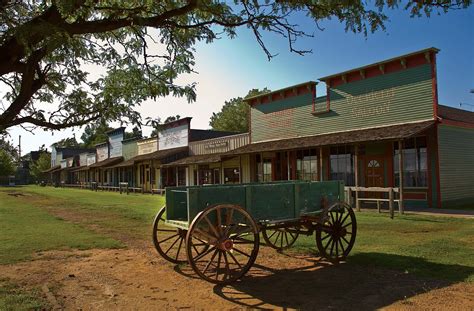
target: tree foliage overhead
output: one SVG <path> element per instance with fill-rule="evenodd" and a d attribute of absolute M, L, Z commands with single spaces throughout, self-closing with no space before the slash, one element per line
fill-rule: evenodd
<path fill-rule="evenodd" d="M 1 135 L 0 133 L 0 150 L 2 150 L 4 151 L 11 156 L 12 159 L 17 159 L 18 157 L 18 151 L 16 147 L 8 140 L 7 135 Z"/>
<path fill-rule="evenodd" d="M 14 164 L 10 155 L 5 150 L 1 149 L 0 150 L 0 177 L 6 177 L 12 175 L 15 171 L 15 169 Z"/>
<path fill-rule="evenodd" d="M 106 122 L 102 121 L 101 122 L 97 122 L 86 126 L 82 135 L 81 134 L 81 139 L 83 143 L 83 148 L 94 148 L 97 144 L 105 142 L 108 139 L 107 132 L 113 129 Z"/>
<path fill-rule="evenodd" d="M 162 122 L 160 118 L 154 119 L 148 119 L 148 120 L 147 124 L 153 127 L 153 129 L 150 135 L 151 137 L 155 137 L 159 135 L 157 134 L 164 129 L 165 124 L 176 121 L 181 119 L 181 115 L 177 115 L 173 116 L 169 116 Z"/>
<path fill-rule="evenodd" d="M 240 132 L 249 132 L 249 120 L 250 108 L 248 104 L 244 102 L 244 98 L 240 97 L 236 97 L 238 98 L 233 98 L 228 101 L 226 101 L 222 108 L 219 112 L 215 113 L 211 116 L 209 124 L 215 130 L 225 131 Z M 245 97 L 246 98 L 267 93 L 271 91 L 265 87 L 263 90 L 255 89 L 250 90 Z"/>
<path fill-rule="evenodd" d="M 413 16 L 429 15 L 435 10 L 441 12 L 469 6 L 472 0 L 432 0 L 426 1 L 376 0 L 372 5 L 362 1 L 311 1 L 291 0 L 239 1 L 193 0 L 135 1 L 104 0 L 10 1 L 0 1 L 0 88 L 4 96 L 0 110 L 0 131 L 14 126 L 27 124 L 53 130 L 88 124 L 99 119 L 106 121 L 117 120 L 140 122 L 140 115 L 135 109 L 143 100 L 171 95 L 184 97 L 193 102 L 196 96 L 194 84 L 182 85 L 175 83 L 176 78 L 182 74 L 193 72 L 194 60 L 194 46 L 199 40 L 210 44 L 221 34 L 234 38 L 238 27 L 246 27 L 254 34 L 255 39 L 270 59 L 273 55 L 265 46 L 263 34 L 267 32 L 276 33 L 288 41 L 290 51 L 300 54 L 310 52 L 295 47 L 296 39 L 308 35 L 290 20 L 294 13 L 304 13 L 316 23 L 334 17 L 342 23 L 347 31 L 367 33 L 383 28 L 387 18 L 383 11 L 401 6 Z"/>

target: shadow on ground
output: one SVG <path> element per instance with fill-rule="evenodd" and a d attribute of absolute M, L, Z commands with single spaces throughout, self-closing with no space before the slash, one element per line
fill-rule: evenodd
<path fill-rule="evenodd" d="M 361 253 L 350 257 L 350 262 L 337 265 L 332 265 L 326 262 L 316 260 L 312 257 L 305 257 L 301 260 L 312 263 L 301 268 L 287 269 L 270 268 L 256 264 L 252 269 L 252 273 L 241 281 L 225 286 L 217 285 L 213 288 L 215 294 L 229 301 L 245 307 L 261 309 L 272 308 L 269 306 L 277 306 L 285 309 L 290 308 L 303 309 L 372 310 L 388 306 L 398 301 L 463 281 L 474 273 L 474 268 L 456 265 L 444 265 L 427 262 L 419 258 L 378 253 Z M 410 273 L 395 271 L 373 266 L 359 265 L 352 262 L 365 262 L 369 259 L 373 259 L 397 262 L 411 263 L 416 266 L 425 265 L 431 269 L 454 269 L 459 272 L 456 280 L 444 281 L 418 277 Z"/>

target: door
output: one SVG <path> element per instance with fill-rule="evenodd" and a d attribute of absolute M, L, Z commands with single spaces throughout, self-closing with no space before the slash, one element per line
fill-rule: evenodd
<path fill-rule="evenodd" d="M 365 176 L 365 183 L 366 187 L 384 187 L 384 168 L 383 163 L 384 165 L 383 157 L 369 157 L 369 155 L 366 159 Z M 366 196 L 376 198 L 381 197 L 382 193 L 380 192 L 372 192 L 367 194 Z"/>

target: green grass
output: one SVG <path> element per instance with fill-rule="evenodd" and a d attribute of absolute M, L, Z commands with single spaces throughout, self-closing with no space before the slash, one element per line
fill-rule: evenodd
<path fill-rule="evenodd" d="M 150 230 L 153 218 L 164 203 L 164 197 L 138 194 L 123 195 L 109 192 L 94 192 L 87 190 L 74 189 L 44 188 L 36 186 L 29 186 L 15 189 L 31 196 L 9 197 L 0 189 L 0 213 L 5 213 L 9 220 L 4 220 L 4 216 L 0 214 L 0 256 L 7 251 L 7 259 L 0 259 L 3 262 L 28 259 L 33 252 L 46 247 L 50 249 L 104 247 L 115 247 L 117 242 L 103 236 L 124 238 L 132 238 L 139 242 L 150 243 Z M 358 229 L 356 244 L 348 260 L 349 264 L 386 267 L 408 273 L 445 280 L 474 282 L 474 219 L 413 215 L 397 216 L 392 220 L 385 214 L 379 214 L 372 212 L 357 213 Z M 316 252 L 314 237 L 300 236 L 295 246 L 297 252 Z M 69 212 L 73 217 L 74 224 L 51 216 Z M 77 234 L 72 234 L 70 230 L 77 230 Z M 9 204 L 3 204 L 5 197 Z M 60 233 L 52 235 L 51 231 Z M 33 234 L 37 229 L 39 234 Z"/>
<path fill-rule="evenodd" d="M 0 264 L 7 264 L 30 259 L 35 252 L 51 250 L 76 249 L 107 248 L 116 248 L 123 247 L 122 243 L 107 236 L 101 235 L 86 229 L 79 224 L 74 224 L 63 220 L 50 214 L 36 205 L 35 198 L 30 196 L 25 196 L 17 197 L 9 195 L 8 192 L 0 191 Z"/>
<path fill-rule="evenodd" d="M 4 311 L 37 310 L 41 310 L 48 309 L 48 304 L 40 297 L 40 293 L 36 289 L 34 290 L 26 291 L 22 289 L 17 285 L 12 284 L 6 280 L 0 279 L 0 310 Z"/>
<path fill-rule="evenodd" d="M 385 214 L 370 212 L 356 213 L 358 226 L 356 243 L 349 257 L 350 263 L 374 266 L 381 266 L 429 277 L 454 281 L 474 281 L 474 219 L 469 219 L 448 217 L 415 215 L 397 216 L 392 220 Z M 315 244 L 314 237 L 299 237 L 295 244 L 296 248 L 305 251 L 313 249 Z"/>

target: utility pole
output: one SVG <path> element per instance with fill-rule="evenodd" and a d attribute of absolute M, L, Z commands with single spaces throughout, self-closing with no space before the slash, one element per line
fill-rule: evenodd
<path fill-rule="evenodd" d="M 20 162 L 21 158 L 21 135 L 19 135 L 19 139 L 18 150 L 18 163 Z"/>

